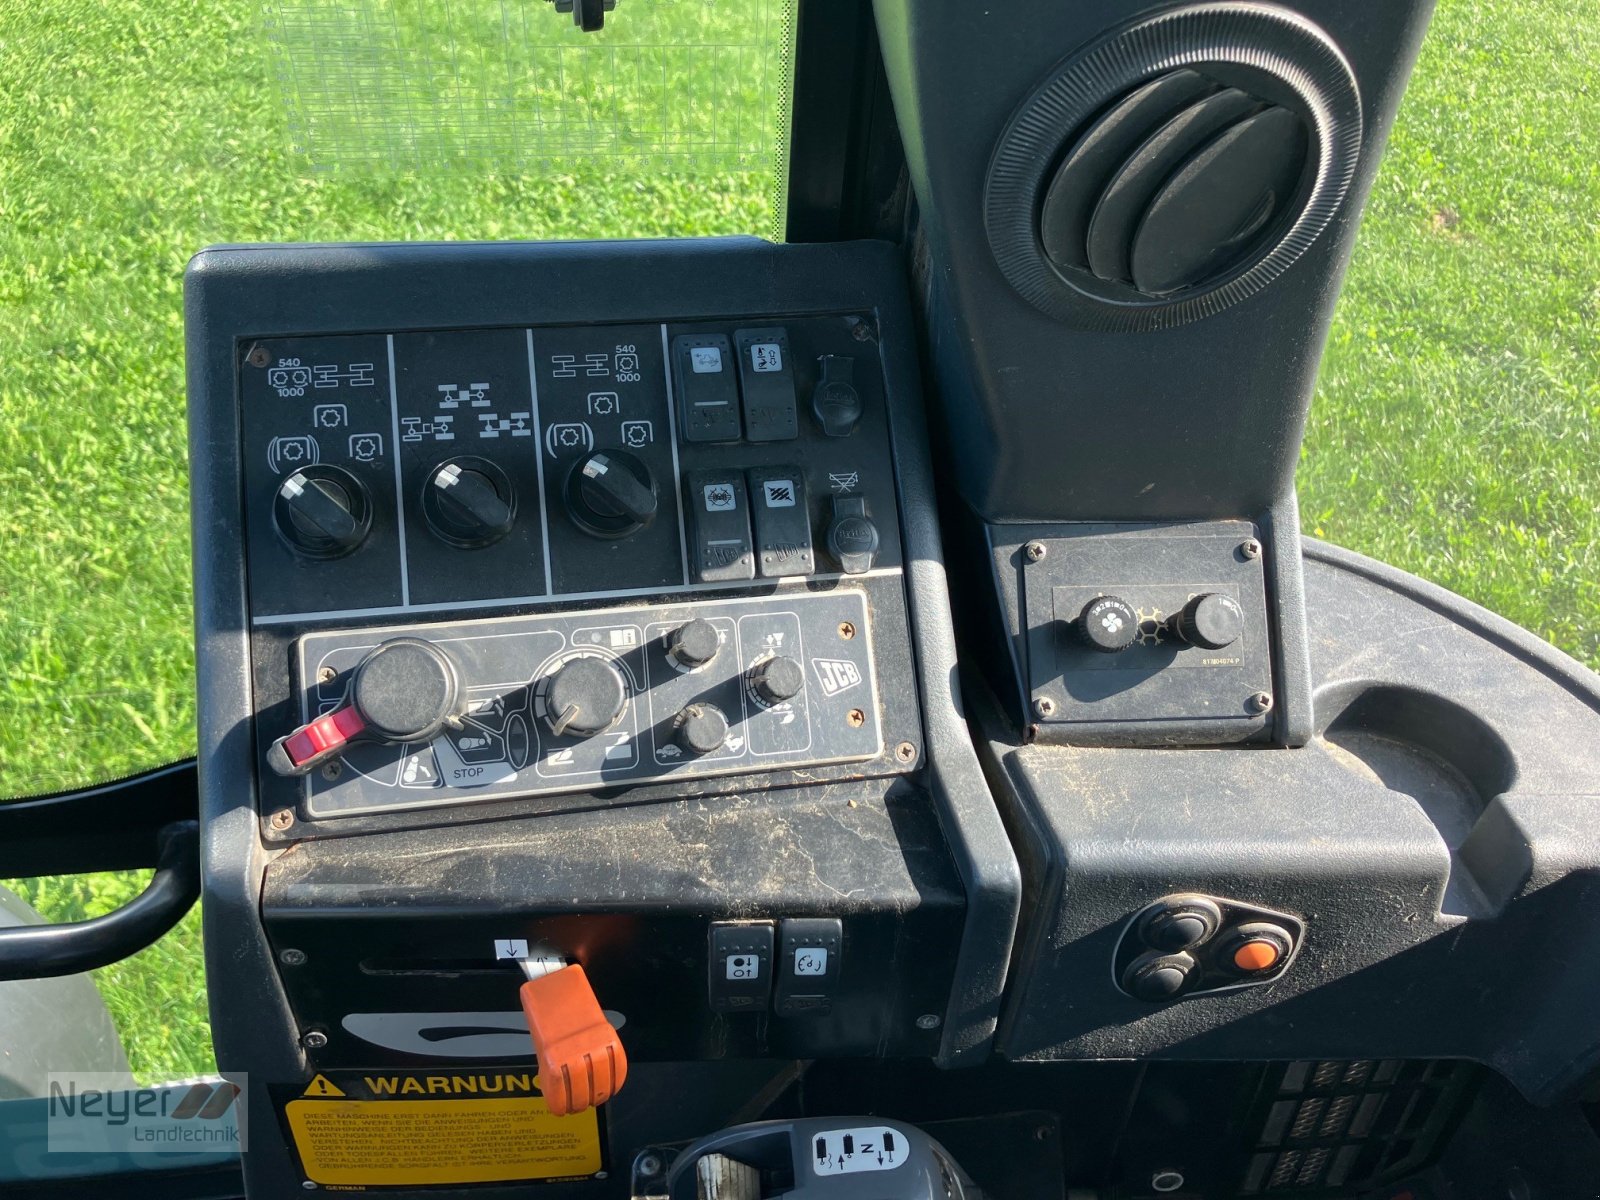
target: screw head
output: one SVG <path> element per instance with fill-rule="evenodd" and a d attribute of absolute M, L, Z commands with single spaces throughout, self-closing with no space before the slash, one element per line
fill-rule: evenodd
<path fill-rule="evenodd" d="M 851 332 L 854 339 L 860 342 L 867 342 L 872 340 L 873 334 L 872 328 L 866 322 L 862 321 L 853 325 Z"/>
<path fill-rule="evenodd" d="M 1258 692 L 1250 696 L 1247 702 L 1247 707 L 1253 712 L 1258 714 L 1267 712 L 1273 707 L 1274 701 L 1270 693 L 1264 692 Z"/>
<path fill-rule="evenodd" d="M 293 811 L 286 808 L 274 812 L 269 821 L 270 827 L 275 830 L 280 831 L 286 830 L 293 825 L 295 818 Z"/>
<path fill-rule="evenodd" d="M 856 635 L 856 627 L 852 622 L 844 621 L 839 624 L 838 629 L 838 633 L 841 639 L 848 640 L 853 639 Z"/>
<path fill-rule="evenodd" d="M 331 666 L 323 666 L 318 669 L 316 676 L 319 683 L 324 683 L 331 682 L 337 674 Z"/>
<path fill-rule="evenodd" d="M 302 1036 L 301 1045 L 308 1049 L 320 1049 L 327 1046 L 329 1039 L 325 1032 L 318 1030 L 310 1030 Z"/>
<path fill-rule="evenodd" d="M 1049 718 L 1056 710 L 1056 703 L 1048 697 L 1039 697 L 1034 704 L 1034 711 L 1040 718 Z"/>
<path fill-rule="evenodd" d="M 1150 1186 L 1153 1191 L 1160 1193 L 1166 1193 L 1175 1191 L 1184 1186 L 1185 1176 L 1179 1171 L 1171 1168 L 1158 1170 L 1151 1177 Z"/>
<path fill-rule="evenodd" d="M 301 1185 L 304 1190 L 317 1190 L 319 1185 L 315 1182 L 311 1180 L 304 1180 Z"/>
<path fill-rule="evenodd" d="M 866 719 L 866 715 L 864 711 L 860 709 L 852 709 L 847 713 L 846 718 L 847 724 L 854 728 L 861 728 L 865 723 Z"/>
<path fill-rule="evenodd" d="M 1039 562 L 1047 556 L 1047 547 L 1040 541 L 1029 541 L 1024 548 L 1025 557 L 1031 562 Z"/>
<path fill-rule="evenodd" d="M 321 772 L 322 777 L 330 781 L 338 780 L 342 774 L 342 763 L 337 759 L 333 759 L 322 765 Z"/>
<path fill-rule="evenodd" d="M 921 1030 L 928 1031 L 938 1028 L 942 1022 L 941 1016 L 934 1013 L 927 1013 L 918 1017 L 915 1022 L 916 1027 Z"/>
<path fill-rule="evenodd" d="M 653 1153 L 646 1153 L 640 1157 L 636 1165 L 638 1173 L 645 1176 L 655 1176 L 660 1174 L 664 1165 L 660 1155 Z"/>
<path fill-rule="evenodd" d="M 301 966 L 307 961 L 307 956 L 304 951 L 294 948 L 290 948 L 282 951 L 279 956 L 279 961 L 285 966 Z"/>
<path fill-rule="evenodd" d="M 1253 560 L 1259 558 L 1262 552 L 1262 546 L 1259 540 L 1250 537 L 1239 546 L 1239 553 L 1247 560 Z"/>
<path fill-rule="evenodd" d="M 895 747 L 895 756 L 901 763 L 909 763 L 914 761 L 917 756 L 917 749 L 913 744 L 904 740 Z"/>
<path fill-rule="evenodd" d="M 247 357 L 247 362 L 254 367 L 263 368 L 269 364 L 270 356 L 265 347 L 258 344 L 251 349 Z"/>

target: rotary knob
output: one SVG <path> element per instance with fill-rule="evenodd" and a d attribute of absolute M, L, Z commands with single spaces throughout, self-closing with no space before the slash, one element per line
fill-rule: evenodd
<path fill-rule="evenodd" d="M 1193 597 L 1173 619 L 1172 628 L 1177 637 L 1187 644 L 1207 649 L 1220 650 L 1230 645 L 1242 636 L 1244 620 L 1242 610 L 1238 603 L 1230 597 L 1219 593 L 1205 593 Z"/>
<path fill-rule="evenodd" d="M 1090 649 L 1104 653 L 1118 653 L 1130 646 L 1138 635 L 1139 618 L 1132 606 L 1119 597 L 1102 595 L 1090 601 L 1082 610 L 1076 623 L 1079 636 Z"/>
<path fill-rule="evenodd" d="M 658 505 L 654 479 L 648 466 L 635 456 L 616 450 L 599 450 L 582 457 L 568 476 L 565 493 L 568 515 L 580 529 L 592 536 L 610 539 L 625 537 L 645 527 L 654 518 Z"/>
<path fill-rule="evenodd" d="M 729 727 L 728 720 L 722 711 L 714 705 L 702 703 L 693 703 L 681 710 L 675 720 L 674 740 L 685 750 L 694 755 L 702 755 L 712 753 L 722 748 L 727 738 Z"/>
<path fill-rule="evenodd" d="M 356 740 L 386 744 L 430 741 L 460 714 L 461 685 L 454 661 L 436 645 L 418 638 L 400 637 L 387 640 L 366 654 L 354 668 L 344 704 L 272 743 L 267 756 L 269 766 L 282 776 L 302 775 L 341 752 L 346 744 Z"/>
<path fill-rule="evenodd" d="M 782 656 L 777 656 L 765 660 L 752 668 L 749 674 L 750 685 L 757 698 L 767 705 L 776 705 L 791 699 L 804 688 L 804 675 L 800 664 L 794 659 Z"/>
<path fill-rule="evenodd" d="M 513 527 L 514 499 L 511 484 L 499 467 L 485 459 L 465 457 L 446 461 L 432 471 L 424 488 L 423 509 L 430 528 L 444 540 L 460 547 L 486 546 L 504 536 Z"/>
<path fill-rule="evenodd" d="M 274 521 L 281 535 L 300 553 L 310 558 L 329 559 L 347 555 L 361 545 L 370 530 L 371 508 L 365 485 L 348 472 L 332 466 L 314 466 L 293 472 L 280 484 L 274 500 Z"/>
<path fill-rule="evenodd" d="M 715 658 L 720 648 L 721 638 L 715 626 L 705 619 L 696 618 L 677 628 L 670 637 L 667 651 L 670 658 L 681 667 L 691 670 L 704 666 Z"/>
<path fill-rule="evenodd" d="M 561 666 L 550 679 L 545 698 L 545 720 L 554 734 L 568 736 L 585 737 L 601 733 L 615 725 L 625 710 L 627 699 L 626 685 L 621 674 L 613 664 L 599 657 L 583 656 L 570 660 Z"/>

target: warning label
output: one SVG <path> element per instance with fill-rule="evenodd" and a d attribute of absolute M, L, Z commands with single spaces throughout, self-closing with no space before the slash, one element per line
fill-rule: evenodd
<path fill-rule="evenodd" d="M 284 1104 L 285 1118 L 307 1180 L 336 1188 L 407 1187 L 562 1179 L 595 1174 L 603 1168 L 597 1113 L 593 1110 L 558 1118 L 549 1112 L 532 1070 L 444 1072 L 332 1072 L 315 1076 L 301 1095 Z"/>

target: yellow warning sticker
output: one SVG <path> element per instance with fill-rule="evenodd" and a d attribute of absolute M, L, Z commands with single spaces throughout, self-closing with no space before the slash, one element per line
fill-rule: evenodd
<path fill-rule="evenodd" d="M 603 1168 L 597 1113 L 593 1110 L 558 1118 L 549 1112 L 532 1071 L 341 1072 L 314 1077 L 302 1096 L 285 1104 L 285 1115 L 307 1180 L 331 1188 L 410 1187 L 558 1179 L 593 1175 Z"/>

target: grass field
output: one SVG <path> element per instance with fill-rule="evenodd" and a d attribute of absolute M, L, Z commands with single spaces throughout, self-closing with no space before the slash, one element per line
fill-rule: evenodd
<path fill-rule="evenodd" d="M 254 0 L 0 0 L 0 527 L 0 795 L 48 789 L 188 754 L 193 734 L 181 331 L 181 271 L 189 254 L 207 241 L 681 235 L 766 230 L 765 178 L 753 172 L 687 180 L 663 171 L 608 178 L 588 168 L 527 178 L 307 176 L 291 152 L 259 37 Z M 1547 0 L 1444 0 L 1380 176 L 1329 347 L 1300 475 L 1307 530 L 1415 570 L 1512 618 L 1600 666 L 1600 118 L 1600 13 Z M 198 1072 L 209 1064 L 197 922 L 193 914 L 171 938 L 141 956 L 98 973 L 137 1070 L 151 1079 Z M 58 921 L 108 910 L 140 884 L 138 876 L 26 881 L 18 890 Z"/>

